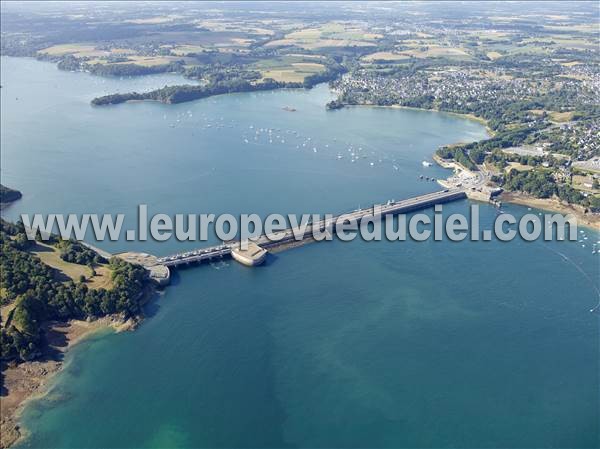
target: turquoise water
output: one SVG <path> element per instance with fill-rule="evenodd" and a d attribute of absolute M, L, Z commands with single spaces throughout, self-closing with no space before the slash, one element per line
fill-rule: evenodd
<path fill-rule="evenodd" d="M 598 301 L 598 255 L 591 255 L 591 242 L 599 240 L 599 234 L 585 230 L 586 243 L 464 242 L 337 242 L 309 245 L 269 257 L 266 266 L 251 270 L 231 262 L 178 271 L 172 285 L 147 311 L 150 316 L 135 333 L 105 335 L 79 345 L 67 357 L 67 365 L 47 398 L 33 403 L 25 410 L 24 423 L 32 434 L 22 447 L 158 447 L 594 447 L 598 445 L 598 316 L 588 312 Z M 122 212 L 131 215 L 126 222 L 132 226 L 137 203 L 147 203 L 152 213 L 336 212 L 438 189 L 435 184 L 418 181 L 418 174 L 440 177 L 446 172 L 438 167 L 424 168 L 421 163 L 442 143 L 483 138 L 486 131 L 478 124 L 442 114 L 403 110 L 356 108 L 327 113 L 323 105 L 332 96 L 323 85 L 311 91 L 268 92 L 223 96 L 175 106 L 148 103 L 96 109 L 88 105 L 93 96 L 117 90 L 143 89 L 177 81 L 174 77 L 110 80 L 56 70 L 53 65 L 26 59 L 2 58 L 2 183 L 23 191 L 25 197 L 3 214 L 15 220 L 21 212 Z M 98 244 L 111 251 L 141 250 L 163 255 L 197 243 L 120 242 Z M 469 201 L 445 205 L 445 213 L 468 212 Z M 482 224 L 490 224 L 496 215 L 492 207 L 482 206 Z M 366 156 L 350 163 L 349 146 Z M 506 206 L 507 211 L 521 215 L 527 208 Z M 267 132 L 255 133 L 262 128 L 273 128 L 270 144 Z M 282 111 L 283 106 L 295 107 L 297 112 Z"/>

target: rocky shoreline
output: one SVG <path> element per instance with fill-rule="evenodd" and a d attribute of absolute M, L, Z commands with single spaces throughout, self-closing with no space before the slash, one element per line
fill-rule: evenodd
<path fill-rule="evenodd" d="M 571 214 L 575 216 L 579 225 L 589 227 L 600 232 L 600 214 L 587 213 L 582 206 L 570 204 L 566 204 L 555 198 L 547 198 L 549 199 L 537 198 L 523 193 L 511 192 L 503 192 L 501 196 L 501 200 L 508 203 L 517 204 L 530 207 L 559 213 L 564 215 Z"/>
<path fill-rule="evenodd" d="M 67 322 L 51 322 L 47 324 L 48 347 L 40 359 L 17 364 L 2 363 L 2 388 L 0 396 L 0 448 L 4 449 L 11 446 L 26 434 L 19 422 L 21 414 L 27 404 L 32 400 L 41 398 L 48 393 L 51 383 L 63 368 L 65 354 L 78 343 L 102 331 L 112 330 L 118 332 L 134 330 L 141 321 L 141 317 L 125 319 L 122 315 L 114 315 L 105 317 L 92 321 L 71 320 Z"/>

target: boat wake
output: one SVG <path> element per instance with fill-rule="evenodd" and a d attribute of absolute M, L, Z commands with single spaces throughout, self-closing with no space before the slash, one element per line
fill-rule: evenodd
<path fill-rule="evenodd" d="M 595 283 L 593 279 L 584 271 L 582 267 L 566 255 L 563 253 L 553 248 L 546 244 L 543 244 L 543 246 L 560 257 L 566 262 L 570 264 L 585 277 L 595 291 L 598 298 L 598 302 L 594 307 L 590 309 L 590 313 L 594 313 L 600 310 L 600 289 Z"/>

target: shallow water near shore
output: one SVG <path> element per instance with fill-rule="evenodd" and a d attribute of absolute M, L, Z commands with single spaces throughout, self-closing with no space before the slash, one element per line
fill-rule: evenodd
<path fill-rule="evenodd" d="M 31 435 L 19 447 L 468 447 L 595 447 L 598 443 L 598 315 L 588 313 L 599 301 L 598 255 L 591 253 L 592 243 L 600 240 L 599 234 L 585 229 L 586 242 L 364 242 L 311 244 L 270 256 L 265 266 L 250 270 L 231 261 L 178 271 L 172 284 L 148 310 L 148 318 L 137 331 L 91 339 L 72 349 L 49 397 L 32 402 L 24 412 L 24 423 Z M 25 197 L 2 213 L 14 221 L 20 213 L 127 213 L 126 227 L 134 227 L 136 204 L 147 203 L 151 213 L 335 213 L 440 189 L 435 183 L 419 181 L 418 175 L 441 177 L 448 171 L 422 165 L 440 144 L 485 138 L 485 128 L 478 123 L 443 114 L 402 109 L 360 108 L 327 112 L 323 105 L 332 97 L 327 88 L 228 95 L 177 105 L 139 103 L 94 109 L 88 102 L 95 96 L 116 91 L 142 90 L 183 81 L 172 75 L 121 80 L 58 71 L 52 64 L 26 59 L 2 58 L 2 183 L 22 191 Z M 107 251 L 137 250 L 162 255 L 205 244 L 200 243 L 98 242 Z M 468 212 L 468 200 L 444 205 L 445 214 Z M 481 227 L 492 224 L 495 208 L 481 205 Z M 518 216 L 528 212 L 527 208 L 507 204 L 503 209 Z M 361 156 L 352 163 L 352 152 Z"/>

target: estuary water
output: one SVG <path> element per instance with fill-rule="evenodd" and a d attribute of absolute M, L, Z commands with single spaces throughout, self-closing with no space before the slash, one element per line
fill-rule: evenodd
<path fill-rule="evenodd" d="M 591 252 L 599 234 L 582 228 L 581 242 L 364 242 L 312 244 L 270 256 L 265 266 L 249 269 L 229 261 L 178 271 L 172 283 L 148 309 L 148 319 L 133 333 L 100 335 L 75 347 L 47 397 L 30 403 L 22 418 L 30 434 L 19 446 L 52 448 L 355 447 L 594 447 L 598 445 L 599 402 L 598 351 L 598 315 L 588 311 L 599 302 L 599 256 Z M 441 113 L 381 108 L 351 108 L 328 112 L 323 105 L 333 97 L 325 85 L 312 89 L 226 95 L 183 104 L 133 103 L 101 108 L 90 107 L 92 97 L 117 91 L 144 90 L 185 81 L 174 75 L 124 79 L 109 79 L 60 71 L 51 63 L 2 57 L 1 101 L 2 184 L 21 190 L 24 198 L 2 213 L 13 221 L 22 213 L 126 213 L 125 227 L 134 228 L 137 204 L 147 204 L 151 213 L 335 213 L 437 190 L 437 184 L 420 180 L 418 176 L 443 177 L 448 171 L 422 165 L 441 144 L 485 138 L 485 129 L 478 123 Z M 200 245 L 180 242 L 93 242 L 107 251 L 142 251 L 163 255 Z M 481 205 L 481 226 L 490 226 L 496 215 L 494 207 Z M 469 213 L 467 200 L 443 206 L 445 213 Z M 528 212 L 527 208 L 509 205 L 503 209 L 518 216 Z"/>

